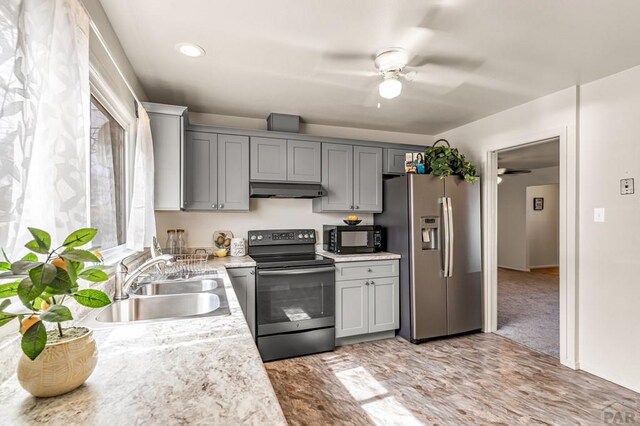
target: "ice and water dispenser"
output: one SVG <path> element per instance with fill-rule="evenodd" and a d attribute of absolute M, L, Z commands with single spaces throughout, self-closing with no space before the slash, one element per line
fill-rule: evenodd
<path fill-rule="evenodd" d="M 439 242 L 440 241 L 439 234 L 439 216 L 422 216 L 420 221 L 421 225 L 422 243 L 422 250 L 440 250 Z"/>

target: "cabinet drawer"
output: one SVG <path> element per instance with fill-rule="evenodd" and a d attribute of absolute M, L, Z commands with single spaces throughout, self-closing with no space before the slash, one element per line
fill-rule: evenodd
<path fill-rule="evenodd" d="M 335 264 L 336 270 L 336 281 L 373 278 L 378 277 L 391 277 L 399 275 L 399 264 L 398 260 L 381 260 L 377 261 L 349 262 Z"/>

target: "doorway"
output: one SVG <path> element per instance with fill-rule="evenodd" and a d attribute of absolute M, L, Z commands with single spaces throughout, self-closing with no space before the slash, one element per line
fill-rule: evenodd
<path fill-rule="evenodd" d="M 559 286 L 560 362 L 564 365 L 574 369 L 579 369 L 578 348 L 578 278 L 577 274 L 578 230 L 577 196 L 578 151 L 576 129 L 573 124 L 532 134 L 514 135 L 496 142 L 492 150 L 486 152 L 486 158 L 483 164 L 483 179 L 482 183 L 483 197 L 483 293 L 484 321 L 483 332 L 496 332 L 498 319 L 498 178 L 497 174 L 498 164 L 498 152 L 510 148 L 522 147 L 537 141 L 559 139 L 560 202 L 559 245 L 560 282 Z"/>
<path fill-rule="evenodd" d="M 560 184 L 559 137 L 496 152 L 498 156 L 497 179 L 498 183 L 497 200 L 498 261 L 497 284 L 497 328 L 496 333 L 535 350 L 558 358 L 560 353 L 559 240 Z"/>

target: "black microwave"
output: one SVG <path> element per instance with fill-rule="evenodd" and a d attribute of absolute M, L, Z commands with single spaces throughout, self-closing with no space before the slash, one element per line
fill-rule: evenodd
<path fill-rule="evenodd" d="M 323 249 L 329 252 L 340 254 L 347 254 L 370 253 L 380 251 L 382 247 L 382 227 L 379 225 L 357 225 L 353 226 L 333 225 L 323 225 Z"/>

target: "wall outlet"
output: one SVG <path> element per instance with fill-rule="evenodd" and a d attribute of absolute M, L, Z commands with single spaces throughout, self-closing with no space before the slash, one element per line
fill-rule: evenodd
<path fill-rule="evenodd" d="M 620 182 L 620 191 L 621 195 L 625 195 L 634 194 L 634 179 L 632 178 L 628 178 L 626 179 L 621 179 Z"/>
<path fill-rule="evenodd" d="M 605 222 L 605 209 L 603 208 L 594 208 L 594 222 Z"/>

